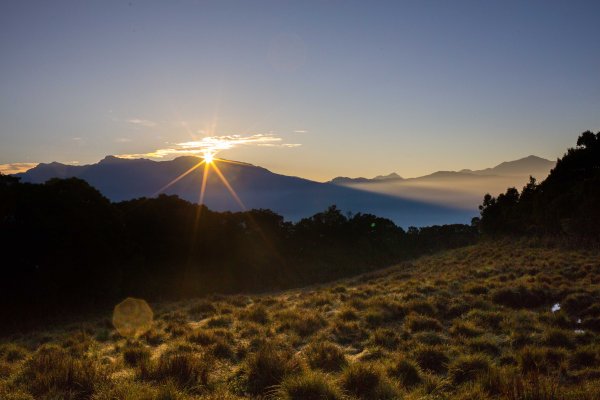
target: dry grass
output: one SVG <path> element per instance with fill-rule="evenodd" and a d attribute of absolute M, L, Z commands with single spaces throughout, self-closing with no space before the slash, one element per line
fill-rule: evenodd
<path fill-rule="evenodd" d="M 228 399 L 251 398 L 284 399 L 404 399 L 592 400 L 600 397 L 600 255 L 594 251 L 579 251 L 512 243 L 486 243 L 422 258 L 395 267 L 331 284 L 261 296 L 216 296 L 174 303 L 153 304 L 157 317 L 151 330 L 134 341 L 122 338 L 104 320 L 0 339 L 0 398 L 10 400 L 52 399 L 93 400 L 124 399 Z M 560 310 L 550 311 L 554 303 L 560 303 Z"/>

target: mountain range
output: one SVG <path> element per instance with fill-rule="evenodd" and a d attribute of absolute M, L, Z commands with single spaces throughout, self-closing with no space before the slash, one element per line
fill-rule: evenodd
<path fill-rule="evenodd" d="M 290 220 L 297 220 L 321 211 L 334 204 L 344 211 L 369 213 L 388 218 L 403 227 L 455 223 L 468 223 L 472 217 L 477 215 L 477 207 L 486 192 L 478 191 L 469 204 L 454 201 L 457 193 L 471 193 L 473 184 L 492 181 L 496 187 L 500 181 L 510 181 L 514 185 L 526 184 L 522 178 L 541 171 L 547 173 L 555 163 L 533 156 L 524 159 L 500 164 L 496 167 L 478 171 L 463 170 L 458 172 L 444 171 L 418 178 L 404 179 L 395 173 L 370 179 L 362 178 L 336 178 L 329 182 L 317 182 L 301 178 L 276 174 L 264 168 L 245 163 L 222 160 L 216 161 L 219 168 L 238 198 L 234 197 L 211 166 L 207 179 L 204 202 L 209 208 L 218 211 L 238 211 L 242 209 L 261 208 L 271 209 Z M 184 156 L 168 161 L 154 161 L 146 159 L 126 159 L 108 156 L 96 164 L 76 166 L 57 163 L 40 164 L 24 173 L 16 174 L 23 182 L 42 183 L 52 178 L 64 178 L 75 177 L 84 179 L 112 201 L 121 201 L 135 198 L 156 196 L 160 193 L 173 194 L 192 202 L 199 202 L 204 166 L 197 168 L 185 176 L 181 176 L 198 164 L 202 159 L 191 156 Z M 503 191 L 507 187 L 500 187 L 493 193 Z M 457 192 L 457 179 L 461 183 Z M 444 182 L 453 188 L 444 187 Z"/>

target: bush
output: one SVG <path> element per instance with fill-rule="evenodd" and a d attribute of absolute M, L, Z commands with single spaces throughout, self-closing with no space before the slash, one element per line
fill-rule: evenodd
<path fill-rule="evenodd" d="M 276 393 L 276 397 L 285 400 L 336 400 L 344 398 L 337 387 L 333 383 L 328 380 L 326 375 L 312 371 L 307 371 L 300 375 L 286 377 L 281 384 Z"/>
<path fill-rule="evenodd" d="M 454 384 L 459 385 L 468 381 L 472 381 L 481 376 L 489 372 L 490 368 L 490 362 L 488 358 L 480 354 L 476 354 L 472 355 L 466 355 L 460 356 L 449 364 L 448 371 L 448 375 Z"/>
<path fill-rule="evenodd" d="M 332 343 L 324 341 L 319 341 L 311 343 L 306 349 L 305 353 L 309 366 L 314 369 L 318 369 L 329 372 L 339 371 L 348 364 L 345 356 L 342 350 L 336 345 Z"/>

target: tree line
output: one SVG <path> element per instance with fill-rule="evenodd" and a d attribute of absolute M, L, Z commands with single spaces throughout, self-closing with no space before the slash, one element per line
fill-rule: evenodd
<path fill-rule="evenodd" d="M 590 240 L 600 240 L 600 132 L 585 131 L 579 136 L 575 147 L 570 149 L 559 159 L 547 178 L 539 184 L 532 176 L 529 183 L 520 192 L 514 187 L 496 197 L 486 194 L 480 207 L 481 218 L 476 222 L 483 233 L 491 235 L 558 235 Z"/>
<path fill-rule="evenodd" d="M 163 195 L 113 203 L 85 181 L 75 178 L 50 180 L 43 184 L 22 183 L 17 178 L 0 174 L 0 250 L 2 254 L 0 290 L 5 326 L 10 326 L 9 321 L 37 320 L 42 316 L 70 314 L 111 305 L 125 296 L 136 296 L 151 299 L 181 298 L 212 293 L 255 292 L 282 289 L 331 280 L 370 270 L 422 254 L 473 243 L 478 236 L 477 229 L 468 225 L 450 225 L 403 229 L 387 219 L 368 214 L 345 214 L 333 205 L 322 212 L 294 223 L 271 211 L 262 209 L 239 212 L 213 212 L 203 205 L 192 204 L 175 196 Z"/>

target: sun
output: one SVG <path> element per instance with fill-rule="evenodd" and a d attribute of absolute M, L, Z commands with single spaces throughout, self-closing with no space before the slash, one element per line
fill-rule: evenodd
<path fill-rule="evenodd" d="M 205 153 L 204 156 L 204 160 L 206 163 L 207 164 L 211 164 L 214 160 L 214 155 L 211 153 Z"/>

